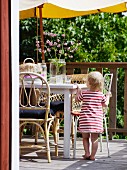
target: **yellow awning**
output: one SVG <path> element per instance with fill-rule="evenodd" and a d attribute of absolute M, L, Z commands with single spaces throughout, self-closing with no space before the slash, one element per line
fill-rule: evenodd
<path fill-rule="evenodd" d="M 94 10 L 82 11 L 76 11 L 63 8 L 57 6 L 52 4 L 48 3 L 43 4 L 42 13 L 42 18 L 69 18 L 79 16 L 87 15 L 101 12 L 116 13 L 127 11 L 127 6 L 125 1 L 124 3 L 123 3 L 116 5 L 104 8 Z M 39 9 L 38 7 L 34 7 L 36 8 L 32 8 L 27 10 L 20 11 L 20 19 L 22 19 L 34 17 L 40 17 L 39 14 Z"/>
<path fill-rule="evenodd" d="M 43 4 L 42 13 L 42 17 L 45 18 L 69 18 L 79 16 L 91 14 L 99 12 L 97 10 L 89 11 L 75 11 L 62 8 L 49 3 L 47 4 Z M 28 9 L 29 10 L 20 11 L 20 19 L 23 19 L 33 17 L 39 17 L 37 18 L 41 17 L 39 15 L 39 9 L 37 6 L 36 8 Z"/>

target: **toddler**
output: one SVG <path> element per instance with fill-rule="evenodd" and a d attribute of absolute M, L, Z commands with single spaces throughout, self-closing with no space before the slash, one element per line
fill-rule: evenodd
<path fill-rule="evenodd" d="M 95 160 L 95 156 L 98 148 L 98 135 L 103 132 L 103 107 L 105 107 L 108 105 L 109 101 L 109 97 L 110 95 L 108 94 L 105 96 L 102 91 L 103 91 L 104 80 L 102 75 L 101 73 L 97 71 L 93 71 L 88 74 L 87 80 L 87 84 L 88 90 L 81 90 L 79 87 L 77 88 L 76 101 L 82 101 L 82 105 L 80 114 L 79 119 L 79 130 L 82 134 L 83 140 L 83 144 L 85 153 L 83 156 L 84 159 L 91 160 Z M 91 140 L 91 152 L 90 149 L 90 138 Z"/>

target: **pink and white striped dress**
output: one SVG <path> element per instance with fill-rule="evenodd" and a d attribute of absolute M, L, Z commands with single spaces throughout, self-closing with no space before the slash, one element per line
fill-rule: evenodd
<path fill-rule="evenodd" d="M 106 102 L 106 98 L 104 94 L 101 92 L 95 92 L 88 90 L 83 90 L 79 96 L 78 95 L 78 100 L 81 101 L 82 101 L 82 106 L 80 115 L 79 120 L 79 131 L 83 133 L 83 132 L 90 133 L 99 133 L 103 132 L 103 109 L 102 104 Z"/>

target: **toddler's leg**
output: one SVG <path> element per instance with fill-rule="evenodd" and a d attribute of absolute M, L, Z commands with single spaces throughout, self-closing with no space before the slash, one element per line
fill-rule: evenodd
<path fill-rule="evenodd" d="M 83 140 L 83 144 L 85 152 L 85 155 L 83 156 L 85 160 L 86 159 L 89 158 L 90 154 L 89 147 L 89 142 L 90 134 L 88 133 L 82 133 Z"/>
<path fill-rule="evenodd" d="M 92 148 L 90 159 L 93 160 L 95 160 L 95 156 L 98 148 L 98 133 L 91 133 L 91 136 Z"/>

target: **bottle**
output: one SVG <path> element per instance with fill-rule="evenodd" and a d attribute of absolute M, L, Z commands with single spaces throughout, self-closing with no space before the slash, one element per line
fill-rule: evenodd
<path fill-rule="evenodd" d="M 36 71 L 38 74 L 42 74 L 42 68 L 41 63 L 37 63 L 36 67 Z"/>
<path fill-rule="evenodd" d="M 42 60 L 42 75 L 45 79 L 47 82 L 47 68 L 46 64 L 44 60 Z"/>

